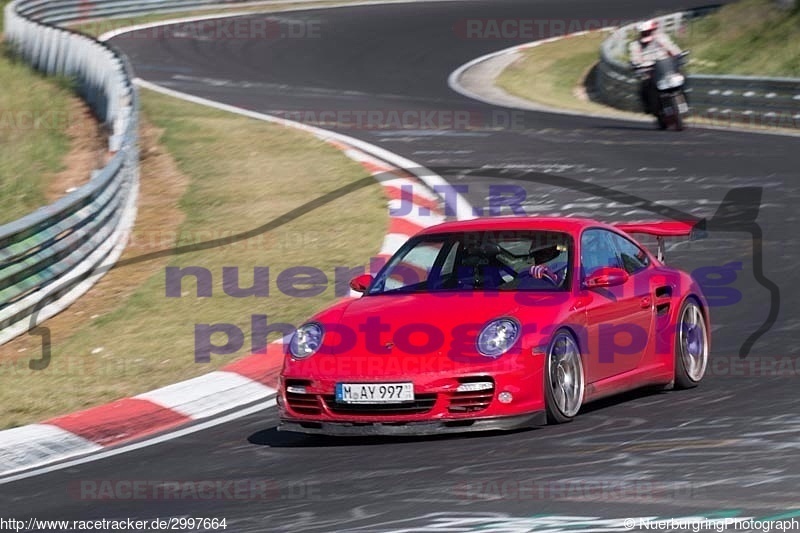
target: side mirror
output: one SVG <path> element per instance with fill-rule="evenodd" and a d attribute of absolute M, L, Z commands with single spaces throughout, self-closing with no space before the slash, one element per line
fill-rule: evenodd
<path fill-rule="evenodd" d="M 364 274 L 353 278 L 350 282 L 350 288 L 355 291 L 361 293 L 365 293 L 373 281 L 373 276 L 369 274 Z"/>
<path fill-rule="evenodd" d="M 624 269 L 615 267 L 603 267 L 596 270 L 584 280 L 584 286 L 589 289 L 618 286 L 625 283 L 629 278 L 629 274 Z"/>

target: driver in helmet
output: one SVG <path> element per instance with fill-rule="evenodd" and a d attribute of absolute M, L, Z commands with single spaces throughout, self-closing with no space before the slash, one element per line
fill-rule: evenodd
<path fill-rule="evenodd" d="M 636 68 L 644 68 L 652 66 L 658 60 L 667 57 L 678 57 L 682 50 L 663 32 L 658 32 L 658 21 L 650 20 L 641 23 L 638 28 L 639 32 L 639 38 L 629 44 L 629 53 L 631 64 Z M 647 76 L 642 82 L 640 89 L 640 96 L 645 108 L 645 113 L 652 113 L 655 108 L 655 90 L 652 76 Z"/>
<path fill-rule="evenodd" d="M 543 247 L 536 250 L 531 253 L 531 257 L 534 263 L 528 270 L 528 275 L 532 278 L 538 280 L 545 280 L 554 286 L 560 287 L 565 280 L 567 260 L 566 247 L 567 246 L 556 244 Z"/>

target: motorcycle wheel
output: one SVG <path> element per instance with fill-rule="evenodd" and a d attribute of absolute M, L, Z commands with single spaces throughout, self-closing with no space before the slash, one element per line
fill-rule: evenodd
<path fill-rule="evenodd" d="M 685 124 L 684 117 L 679 111 L 682 98 L 679 96 L 675 96 L 672 103 L 675 114 L 674 118 L 675 120 L 675 126 L 677 131 L 683 131 L 685 128 Z"/>

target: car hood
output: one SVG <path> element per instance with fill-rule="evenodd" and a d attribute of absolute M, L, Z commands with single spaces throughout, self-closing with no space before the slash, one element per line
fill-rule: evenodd
<path fill-rule="evenodd" d="M 471 346 L 480 328 L 490 320 L 503 317 L 514 317 L 523 323 L 540 317 L 550 321 L 558 314 L 554 308 L 565 301 L 567 294 L 487 291 L 471 292 L 397 294 L 366 296 L 354 300 L 348 304 L 320 314 L 315 318 L 326 328 L 325 353 L 332 355 L 344 354 L 381 355 L 405 353 L 412 355 L 440 353 L 449 349 L 453 340 L 465 341 L 471 334 Z"/>
<path fill-rule="evenodd" d="M 469 292 L 398 294 L 367 296 L 358 299 L 348 306 L 340 318 L 340 322 L 354 325 L 362 323 L 370 318 L 379 317 L 381 321 L 396 327 L 411 324 L 432 324 L 445 331 L 450 331 L 454 328 L 467 323 L 474 323 L 480 326 L 489 320 L 503 316 L 514 316 L 519 306 L 511 293 L 496 292 Z"/>

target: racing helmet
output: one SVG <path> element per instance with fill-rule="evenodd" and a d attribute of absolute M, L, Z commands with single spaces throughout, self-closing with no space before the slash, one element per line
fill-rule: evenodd
<path fill-rule="evenodd" d="M 640 35 L 639 40 L 642 44 L 647 44 L 651 42 L 654 38 L 655 33 L 658 28 L 658 22 L 654 20 L 649 20 L 639 24 L 638 30 Z"/>

